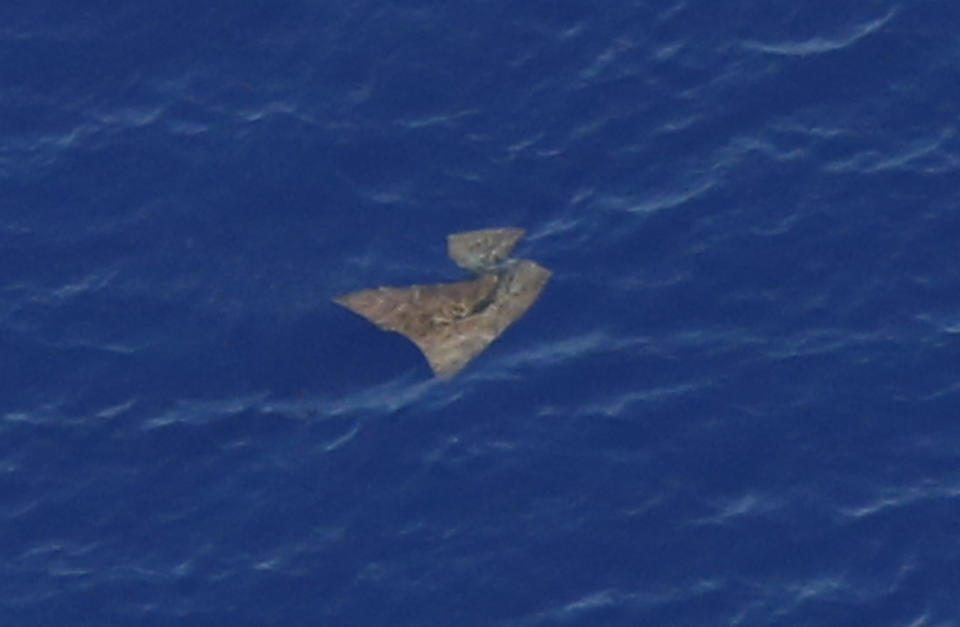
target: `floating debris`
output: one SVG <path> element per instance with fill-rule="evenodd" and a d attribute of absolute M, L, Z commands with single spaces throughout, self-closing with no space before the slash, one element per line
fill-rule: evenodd
<path fill-rule="evenodd" d="M 551 275 L 550 271 L 532 261 L 508 259 L 515 245 L 525 232 L 522 228 L 492 228 L 448 235 L 448 254 L 458 265 L 477 274 L 478 278 L 468 281 L 397 287 L 381 287 L 359 291 L 337 297 L 335 302 L 366 318 L 384 330 L 399 332 L 415 343 L 423 353 L 436 376 L 446 379 L 454 376 L 528 310 L 537 299 Z"/>

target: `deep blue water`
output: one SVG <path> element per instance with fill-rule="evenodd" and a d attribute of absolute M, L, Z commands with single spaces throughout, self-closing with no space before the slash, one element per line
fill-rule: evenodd
<path fill-rule="evenodd" d="M 81 9 L 48 0 L 0 7 L 0 625 L 630 625 L 960 625 L 960 139 L 960 6 L 952 2 L 616 2 L 86 2 Z M 444 254 L 446 233 L 505 224 L 529 229 L 517 252 L 554 270 L 553 280 L 531 311 L 453 381 L 435 381 L 417 348 L 329 302 L 336 294 L 377 285 L 459 279 L 463 276 Z"/>

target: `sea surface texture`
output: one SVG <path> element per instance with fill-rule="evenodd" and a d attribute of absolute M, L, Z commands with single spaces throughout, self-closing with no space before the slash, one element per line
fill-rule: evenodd
<path fill-rule="evenodd" d="M 760 2 L 333 0 L 65 2 L 36 0 L 0 6 L 0 625 L 7 626 L 701 626 L 960 626 L 960 3 L 949 1 Z M 527 228 L 516 254 L 552 269 L 553 278 L 531 310 L 452 381 L 436 381 L 415 345 L 332 303 L 332 297 L 362 288 L 466 279 L 446 254 L 446 234 L 497 225 Z"/>

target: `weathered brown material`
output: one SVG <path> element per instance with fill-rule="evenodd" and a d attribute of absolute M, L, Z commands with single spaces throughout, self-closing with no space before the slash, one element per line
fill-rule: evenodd
<path fill-rule="evenodd" d="M 478 278 L 468 281 L 399 287 L 382 287 L 355 292 L 334 298 L 335 302 L 366 318 L 384 330 L 399 332 L 415 343 L 424 354 L 437 377 L 451 378 L 530 308 L 549 279 L 551 272 L 530 260 L 507 260 L 516 243 L 524 235 L 524 230 L 517 228 L 496 228 L 448 235 L 448 250 L 450 257 L 462 267 L 479 274 Z"/>

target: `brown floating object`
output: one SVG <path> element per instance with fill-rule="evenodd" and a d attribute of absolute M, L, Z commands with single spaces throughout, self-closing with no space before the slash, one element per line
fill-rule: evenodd
<path fill-rule="evenodd" d="M 537 298 L 551 275 L 550 271 L 530 260 L 510 260 L 509 255 L 525 231 L 519 228 L 493 228 L 448 235 L 448 254 L 457 264 L 477 274 L 478 278 L 467 281 L 398 287 L 382 287 L 355 292 L 334 298 L 335 302 L 366 318 L 384 330 L 399 332 L 416 344 L 424 354 L 435 375 L 441 378 L 451 378 L 481 352 L 508 327 L 526 312 Z"/>

